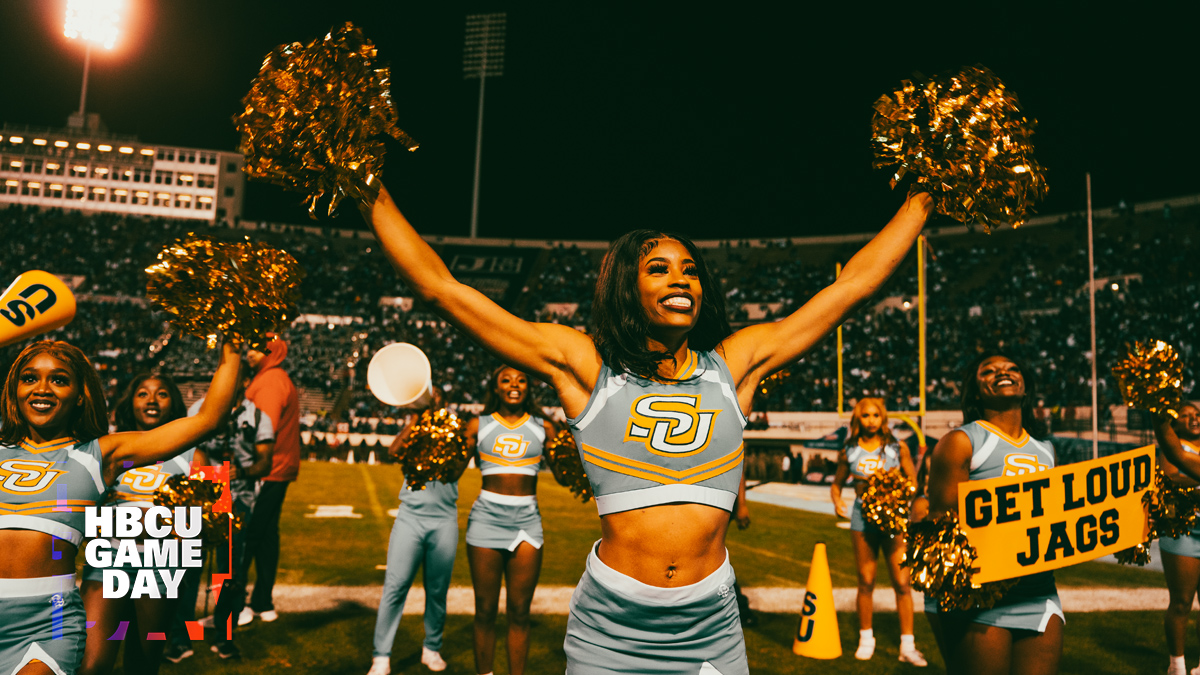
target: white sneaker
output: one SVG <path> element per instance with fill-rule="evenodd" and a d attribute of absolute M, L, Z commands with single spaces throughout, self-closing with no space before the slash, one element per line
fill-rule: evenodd
<path fill-rule="evenodd" d="M 914 647 L 906 649 L 902 647 L 899 653 L 899 661 L 919 667 L 926 667 L 928 664 L 922 653 Z"/>
<path fill-rule="evenodd" d="M 237 624 L 239 626 L 244 626 L 250 623 L 254 620 L 255 614 L 253 610 L 248 607 L 244 607 L 239 614 Z"/>
<path fill-rule="evenodd" d="M 857 649 L 855 653 L 855 658 L 859 660 L 868 660 L 872 658 L 876 643 L 875 638 L 863 639 L 865 638 L 861 638 Z"/>
<path fill-rule="evenodd" d="M 1200 666 L 1197 666 L 1197 667 L 1191 670 L 1189 675 L 1200 675 Z"/>
<path fill-rule="evenodd" d="M 209 629 L 214 627 L 214 623 L 213 616 L 209 615 L 198 620 L 197 623 L 204 628 Z"/>
<path fill-rule="evenodd" d="M 256 613 L 261 620 L 268 623 L 273 622 L 277 620 L 279 615 L 276 610 L 272 609 L 261 613 Z"/>
<path fill-rule="evenodd" d="M 372 666 L 366 675 L 390 675 L 390 656 L 375 656 L 373 657 Z"/>
<path fill-rule="evenodd" d="M 437 672 L 443 671 L 447 668 L 447 664 L 440 655 L 440 653 L 423 647 L 422 652 L 421 663 L 427 667 L 430 671 Z M 367 675 L 374 675 L 370 673 Z M 387 675 L 385 672 L 383 675 Z"/>

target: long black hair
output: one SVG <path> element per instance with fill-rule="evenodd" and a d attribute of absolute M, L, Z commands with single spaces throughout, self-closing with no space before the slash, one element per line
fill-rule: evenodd
<path fill-rule="evenodd" d="M 710 351 L 732 333 L 725 310 L 724 295 L 716 278 L 711 275 L 698 249 L 692 241 L 682 235 L 646 229 L 630 231 L 611 243 L 597 279 L 590 329 L 597 350 L 605 363 L 617 373 L 627 372 L 645 378 L 657 378 L 658 363 L 673 357 L 669 352 L 649 349 L 646 342 L 650 336 L 650 326 L 641 302 L 638 286 L 639 271 L 642 258 L 656 247 L 660 239 L 676 240 L 687 249 L 694 263 L 702 294 L 697 322 L 688 335 L 689 348 L 701 351 Z"/>
<path fill-rule="evenodd" d="M 133 378 L 117 403 L 114 410 L 115 425 L 118 432 L 139 431 L 133 411 L 133 398 L 140 386 L 148 380 L 158 380 L 168 392 L 170 400 L 170 408 L 162 420 L 162 424 L 182 418 L 187 416 L 187 407 L 177 385 L 169 375 L 144 372 Z"/>
<path fill-rule="evenodd" d="M 973 361 L 963 373 L 961 406 L 964 424 L 983 419 L 983 409 L 978 378 L 978 371 L 983 362 L 992 357 L 1002 357 L 1016 365 L 1024 382 L 1025 393 L 1021 403 L 1022 426 L 1033 438 L 1044 439 L 1048 434 L 1044 424 L 1036 418 L 1033 412 L 1033 403 L 1036 399 L 1036 377 L 1033 370 L 1026 367 L 1022 361 L 1001 350 L 989 350 L 984 352 Z"/>

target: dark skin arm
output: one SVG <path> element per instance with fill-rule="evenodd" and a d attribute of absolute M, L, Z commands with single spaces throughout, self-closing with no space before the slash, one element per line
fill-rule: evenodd
<path fill-rule="evenodd" d="M 274 440 L 258 442 L 255 446 L 256 458 L 255 462 L 249 466 L 238 471 L 244 476 L 251 478 L 261 478 L 269 475 L 273 464 L 273 456 Z"/>
<path fill-rule="evenodd" d="M 973 452 L 970 440 L 966 433 L 956 430 L 943 437 L 934 448 L 930 469 L 928 492 L 930 513 L 958 512 L 958 491 L 959 483 L 970 481 L 970 466 Z"/>
<path fill-rule="evenodd" d="M 1163 469 L 1168 477 L 1172 477 L 1168 470 L 1169 465 L 1177 475 L 1181 472 L 1195 481 L 1200 481 L 1200 456 L 1185 451 L 1172 424 L 1173 418 L 1166 415 L 1160 415 L 1155 417 L 1155 434 L 1160 452 L 1169 460 L 1169 464 L 1163 463 Z"/>
<path fill-rule="evenodd" d="M 848 517 L 848 512 L 842 493 L 850 474 L 848 462 L 845 450 L 843 448 L 838 455 L 838 462 L 833 482 L 831 485 L 831 500 L 835 509 L 837 516 L 843 518 Z"/>
<path fill-rule="evenodd" d="M 750 526 L 751 522 L 750 513 L 746 496 L 746 483 L 743 459 L 743 471 L 733 512 L 731 514 L 731 519 L 735 520 L 739 529 L 744 530 Z"/>

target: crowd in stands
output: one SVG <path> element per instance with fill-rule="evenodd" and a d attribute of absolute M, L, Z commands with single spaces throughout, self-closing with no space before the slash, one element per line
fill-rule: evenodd
<path fill-rule="evenodd" d="M 138 371 L 156 367 L 185 380 L 206 380 L 216 360 L 199 339 L 174 334 L 163 313 L 152 311 L 145 301 L 144 271 L 164 244 L 192 232 L 228 239 L 249 235 L 290 252 L 306 270 L 300 313 L 351 317 L 352 323 L 296 322 L 286 334 L 291 344 L 287 367 L 297 385 L 335 398 L 346 389 L 346 420 L 389 417 L 395 413 L 369 395 L 365 386 L 368 356 L 389 342 L 413 342 L 429 355 L 437 382 L 452 403 L 478 403 L 496 359 L 418 305 L 412 312 L 380 305 L 380 298 L 408 294 L 371 238 L 325 237 L 300 230 L 274 232 L 204 227 L 196 223 L 71 210 L 39 210 L 16 206 L 0 210 L 0 233 L 8 244 L 0 252 L 0 266 L 9 280 L 24 270 L 40 269 L 81 278 L 77 319 L 51 335 L 80 345 L 93 360 L 112 394 Z M 927 253 L 927 407 L 956 408 L 961 370 L 983 349 L 1001 346 L 1027 362 L 1037 376 L 1039 401 L 1047 407 L 1085 405 L 1090 402 L 1090 361 L 1086 231 L 1079 218 L 1063 218 L 1059 223 L 996 233 L 933 237 Z M 1108 370 L 1132 339 L 1165 339 L 1180 348 L 1187 364 L 1187 389 L 1194 385 L 1198 356 L 1195 340 L 1200 304 L 1198 270 L 1187 258 L 1200 239 L 1200 207 L 1134 214 L 1130 210 L 1097 223 L 1096 248 L 1098 349 L 1102 404 L 1120 401 Z M 879 304 L 862 307 L 844 324 L 845 406 L 864 396 L 883 396 L 893 409 L 913 409 L 919 404 L 916 265 L 909 261 L 878 296 Z M 731 321 L 738 327 L 752 320 L 747 305 L 762 305 L 766 319 L 787 314 L 834 280 L 834 262 L 845 262 L 862 243 L 812 245 L 786 242 L 752 247 L 742 242 L 705 250 L 706 258 L 724 287 Z M 603 250 L 559 245 L 541 253 L 513 310 L 522 316 L 585 327 Z M 837 390 L 835 341 L 831 335 L 794 367 L 761 410 L 835 410 Z M 573 316 L 547 313 L 546 304 L 577 303 Z M 21 345 L 0 349 L 0 366 L 12 360 Z M 543 404 L 557 404 L 549 387 L 538 385 Z"/>

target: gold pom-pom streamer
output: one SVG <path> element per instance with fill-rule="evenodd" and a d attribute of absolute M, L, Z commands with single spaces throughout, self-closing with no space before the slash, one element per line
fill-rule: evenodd
<path fill-rule="evenodd" d="M 912 584 L 923 592 L 928 599 L 936 601 L 943 611 L 991 608 L 1017 581 L 1011 580 L 974 584 L 972 578 L 977 552 L 960 528 L 956 512 L 945 512 L 909 526 L 906 556 L 903 565 L 909 567 Z"/>
<path fill-rule="evenodd" d="M 397 115 L 392 99 L 390 69 L 377 63 L 375 46 L 352 24 L 347 22 L 306 45 L 295 43 L 280 45 L 267 56 L 243 101 L 245 111 L 233 119 L 241 135 L 241 150 L 246 157 L 245 172 L 251 177 L 306 194 L 310 216 L 314 217 L 318 201 L 329 195 L 328 214 L 332 216 L 341 200 L 347 196 L 366 203 L 374 202 L 380 186 L 379 174 L 384 162 L 384 145 L 380 135 L 390 135 L 411 151 L 419 145 L 397 126 Z"/>
<path fill-rule="evenodd" d="M 764 379 L 760 382 L 755 394 L 763 400 L 768 399 L 772 393 L 790 377 L 790 370 L 782 370 L 774 373 Z"/>
<path fill-rule="evenodd" d="M 158 255 L 158 262 L 147 268 L 147 297 L 155 305 L 171 315 L 170 321 L 180 330 L 206 340 L 210 348 L 215 347 L 219 334 L 226 333 L 240 337 L 256 349 L 266 351 L 267 333 L 279 331 L 296 317 L 300 282 L 304 274 L 296 260 L 286 253 L 263 244 L 250 242 L 222 243 L 207 237 L 188 236 L 164 248 Z"/>
<path fill-rule="evenodd" d="M 172 509 L 177 506 L 190 507 L 200 506 L 202 510 L 203 520 L 201 534 L 209 545 L 219 545 L 228 539 L 231 518 L 233 530 L 240 530 L 243 524 L 241 517 L 229 510 L 219 510 L 214 509 L 228 487 L 228 482 L 198 479 L 178 474 L 169 477 L 156 491 L 153 497 L 154 504 Z"/>
<path fill-rule="evenodd" d="M 568 429 L 563 429 L 556 434 L 554 438 L 548 439 L 544 446 L 544 452 L 549 466 L 559 482 L 568 488 L 581 502 L 586 503 L 593 497 L 590 481 L 585 472 L 574 437 Z"/>
<path fill-rule="evenodd" d="M 1129 407 L 1147 410 L 1156 415 L 1168 414 L 1175 418 L 1185 401 L 1182 386 L 1184 369 L 1182 360 L 1173 346 L 1161 340 L 1154 340 L 1143 343 L 1139 341 L 1128 347 L 1128 353 L 1111 370 L 1117 381 L 1124 400 Z"/>
<path fill-rule="evenodd" d="M 877 471 L 866 478 L 866 489 L 862 496 L 862 514 L 865 521 L 870 523 L 889 536 L 904 536 L 907 530 L 911 503 L 916 494 L 916 487 L 900 467 Z"/>
<path fill-rule="evenodd" d="M 1005 222 L 1019 227 L 1033 212 L 1032 204 L 1043 199 L 1047 190 L 1043 168 L 1034 160 L 1032 138 L 1036 121 L 1023 116 L 1016 96 L 987 68 L 978 65 L 930 79 L 904 80 L 895 92 L 881 96 L 875 103 L 871 139 L 875 168 L 896 166 L 891 182 L 893 189 L 909 171 L 918 176 L 914 191 L 929 191 L 938 212 L 965 223 L 979 222 L 987 232 Z"/>
<path fill-rule="evenodd" d="M 1197 523 L 1198 516 L 1197 511 L 1200 506 L 1200 488 L 1183 486 L 1168 480 L 1160 466 L 1156 466 L 1155 489 L 1144 493 L 1142 500 L 1148 511 L 1150 529 L 1147 540 L 1141 544 L 1118 552 L 1113 555 L 1119 563 L 1143 566 L 1149 563 L 1151 559 L 1149 549 L 1151 540 L 1162 538 L 1174 538 L 1190 534 Z"/>
<path fill-rule="evenodd" d="M 429 481 L 451 482 L 461 465 L 468 460 L 471 449 L 469 442 L 464 435 L 465 429 L 462 420 L 445 407 L 436 411 L 424 410 L 412 427 L 401 451 L 400 462 L 408 487 L 413 490 L 423 490 Z"/>

